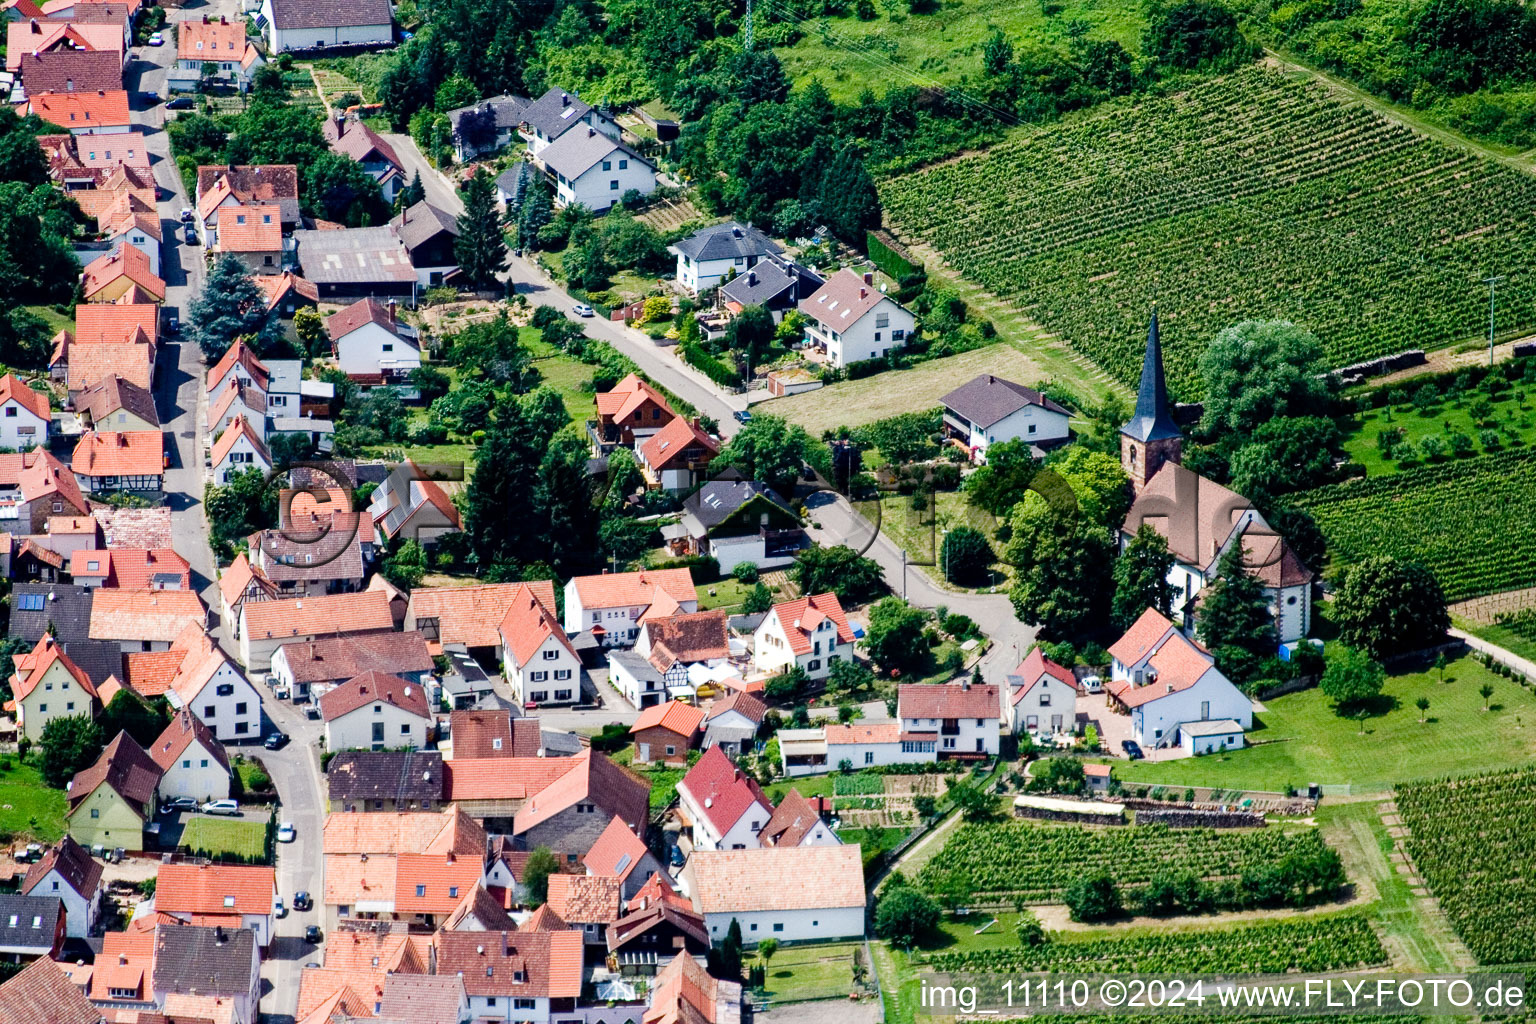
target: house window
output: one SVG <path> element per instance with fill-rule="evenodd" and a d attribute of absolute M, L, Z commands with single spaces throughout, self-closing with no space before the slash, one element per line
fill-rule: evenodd
<path fill-rule="evenodd" d="M 619 187 L 619 183 L 617 179 L 610 179 L 609 189 L 612 191 L 617 191 Z"/>
<path fill-rule="evenodd" d="M 555 670 L 554 678 L 558 681 L 569 680 L 571 677 L 571 670 L 567 669 Z"/>
<path fill-rule="evenodd" d="M 554 649 L 548 649 L 543 652 L 543 660 L 555 660 L 558 656 L 558 651 Z"/>
<path fill-rule="evenodd" d="M 821 661 L 818 659 L 807 662 L 807 671 L 818 671 L 821 667 Z"/>
<path fill-rule="evenodd" d="M 619 159 L 619 169 L 622 170 L 627 169 L 628 163 L 627 159 Z"/>
<path fill-rule="evenodd" d="M 401 735 L 409 736 L 411 731 L 410 723 L 403 723 L 401 726 Z"/>
<path fill-rule="evenodd" d="M 426 889 L 425 885 L 417 885 L 415 888 L 417 897 L 425 897 L 426 893 Z"/>
<path fill-rule="evenodd" d="M 243 715 L 247 713 L 248 709 L 248 704 L 245 702 L 237 702 L 235 710 L 237 715 Z"/>
<path fill-rule="evenodd" d="M 493 739 L 492 743 L 493 749 L 498 750 L 502 749 L 502 739 L 498 737 Z"/>
<path fill-rule="evenodd" d="M 548 671 L 530 671 L 530 682 L 543 682 L 548 680 Z"/>
<path fill-rule="evenodd" d="M 1039 700 L 1039 705 L 1042 707 L 1050 706 L 1051 703 L 1049 691 L 1042 690 Z"/>
<path fill-rule="evenodd" d="M 535 1008 L 537 1000 L 529 998 L 514 998 L 513 1008 L 520 1010 L 531 1010 Z"/>
<path fill-rule="evenodd" d="M 775 922 L 773 926 L 773 932 L 783 932 L 784 928 L 784 924 Z"/>
<path fill-rule="evenodd" d="M 1200 716 L 1201 720 L 1209 720 L 1210 716 L 1210 701 L 1202 701 L 1200 709 L 1201 713 Z"/>
<path fill-rule="evenodd" d="M 67 703 L 67 711 L 73 711 L 75 708 L 75 703 L 71 701 Z"/>
<path fill-rule="evenodd" d="M 48 705 L 45 703 L 40 705 L 39 710 L 40 714 L 46 713 L 48 709 Z"/>
<path fill-rule="evenodd" d="M 200 760 L 200 767 L 205 769 L 209 767 L 209 761 L 206 757 Z"/>
<path fill-rule="evenodd" d="M 535 703 L 546 701 L 548 697 L 547 691 L 534 691 L 529 694 L 529 700 Z"/>
<path fill-rule="evenodd" d="M 665 749 L 668 756 L 674 756 L 676 751 L 674 745 L 667 745 Z"/>
<path fill-rule="evenodd" d="M 7 406 L 5 409 L 5 416 L 9 418 L 17 416 L 17 408 L 14 406 Z"/>
<path fill-rule="evenodd" d="M 874 752 L 870 751 L 866 751 L 864 755 L 864 762 L 866 765 L 870 765 L 874 763 Z"/>
<path fill-rule="evenodd" d="M 92 808 L 90 815 L 92 819 L 99 819 L 100 815 L 100 811 L 99 808 Z"/>
<path fill-rule="evenodd" d="M 235 733 L 240 734 L 247 733 L 249 729 L 249 723 L 244 721 L 240 721 L 235 724 Z"/>
<path fill-rule="evenodd" d="M 182 767 L 185 769 L 190 769 L 191 765 L 191 759 L 184 759 L 182 762 Z"/>
<path fill-rule="evenodd" d="M 555 693 L 555 699 L 559 701 L 567 701 L 571 699 L 573 693 L 568 689 L 564 690 L 557 690 Z"/>
<path fill-rule="evenodd" d="M 602 160 L 602 171 L 610 171 L 612 168 L 612 160 Z"/>

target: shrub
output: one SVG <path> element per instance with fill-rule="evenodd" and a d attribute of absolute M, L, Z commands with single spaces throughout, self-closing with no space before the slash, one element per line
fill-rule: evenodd
<path fill-rule="evenodd" d="M 931 899 L 909 886 L 899 886 L 893 890 L 888 888 L 886 894 L 880 898 L 875 915 L 876 934 L 900 947 L 909 949 L 930 939 L 937 934 L 941 913 L 940 907 Z"/>
<path fill-rule="evenodd" d="M 757 583 L 760 575 L 759 567 L 751 562 L 742 562 L 732 568 L 732 576 L 741 583 L 749 585 Z"/>
<path fill-rule="evenodd" d="M 1123 912 L 1118 888 L 1108 872 L 1098 871 L 1079 877 L 1066 888 L 1062 897 L 1068 908 L 1071 919 L 1078 922 L 1097 922 L 1120 916 Z"/>

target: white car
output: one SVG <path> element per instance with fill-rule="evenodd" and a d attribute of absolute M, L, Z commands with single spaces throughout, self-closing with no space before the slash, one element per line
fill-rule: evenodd
<path fill-rule="evenodd" d="M 274 916 L 280 919 L 286 916 L 288 911 L 284 903 L 283 899 L 279 897 L 274 901 Z"/>
<path fill-rule="evenodd" d="M 164 45 L 164 38 L 162 32 L 154 32 L 149 38 L 148 45 L 154 47 L 158 47 Z"/>
<path fill-rule="evenodd" d="M 207 814 L 235 816 L 240 814 L 239 803 L 234 799 L 223 799 L 206 803 L 201 806 L 201 811 Z"/>
<path fill-rule="evenodd" d="M 595 314 L 595 310 L 589 305 L 579 303 L 573 306 L 573 311 L 576 316 L 584 318 L 592 318 Z"/>
<path fill-rule="evenodd" d="M 277 841 L 281 843 L 289 843 L 295 841 L 296 833 L 294 825 L 289 822 L 284 822 L 279 825 L 276 837 Z"/>
<path fill-rule="evenodd" d="M 1087 676 L 1080 680 L 1079 683 L 1085 693 L 1094 694 L 1101 693 L 1103 688 L 1101 678 L 1097 676 Z"/>

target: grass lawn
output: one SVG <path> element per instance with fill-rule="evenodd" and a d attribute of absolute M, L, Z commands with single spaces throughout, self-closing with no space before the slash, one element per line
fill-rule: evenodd
<path fill-rule="evenodd" d="M 937 563 L 937 554 L 944 532 L 960 526 L 971 526 L 991 538 L 998 524 L 995 517 L 969 504 L 962 492 L 936 492 L 931 505 L 920 510 L 912 508 L 912 497 L 889 492 L 874 500 L 855 502 L 854 507 L 868 520 L 907 551 L 909 564 L 919 567 L 933 580 L 955 590 L 970 589 L 942 581 L 942 574 Z M 980 589 L 1008 586 L 1009 567 L 1001 563 L 994 563 L 990 580 Z"/>
<path fill-rule="evenodd" d="M 881 373 L 854 381 L 845 381 L 802 394 L 775 399 L 753 406 L 763 412 L 778 415 L 803 426 L 815 436 L 839 426 L 858 426 L 900 414 L 939 406 L 940 397 L 981 373 L 992 373 L 1029 386 L 1045 381 L 1052 375 L 1036 360 L 1007 344 L 998 344 L 952 356 L 930 360 L 906 369 Z M 1084 392 L 1097 396 L 1099 389 Z"/>
<path fill-rule="evenodd" d="M 236 855 L 245 858 L 262 858 L 265 854 L 265 842 L 267 826 L 264 822 L 227 819 L 198 815 L 187 822 L 180 845 L 189 851 L 207 851 L 210 856 L 216 857 L 222 854 Z"/>
<path fill-rule="evenodd" d="M 75 325 L 73 316 L 58 313 L 51 305 L 35 305 L 24 307 L 27 311 L 38 317 L 45 323 L 47 332 L 50 337 L 62 330 L 74 331 Z"/>
<path fill-rule="evenodd" d="M 1470 408 L 1472 400 L 1470 395 L 1455 401 L 1443 401 L 1426 415 L 1411 406 L 1373 410 L 1362 415 L 1358 426 L 1347 438 L 1344 447 L 1350 458 L 1366 467 L 1368 477 L 1398 472 L 1403 460 L 1383 460 L 1377 446 L 1377 436 L 1381 431 L 1395 428 L 1403 430 L 1406 441 L 1418 446 L 1425 437 L 1435 436 L 1445 441 L 1451 433 L 1465 434 L 1475 442 L 1468 456 L 1500 449 L 1485 449 L 1477 437 L 1482 430 L 1493 429 L 1502 437 L 1501 447 L 1507 446 L 1512 438 L 1523 439 L 1527 444 L 1536 440 L 1536 413 L 1529 398 L 1522 405 L 1517 396 L 1517 388 L 1511 387 L 1501 393 L 1498 400 L 1490 403 L 1492 421 L 1481 427 L 1474 422 Z M 1410 380 L 1404 383 L 1403 390 L 1411 395 L 1414 385 Z M 1440 456 L 1440 462 L 1454 457 L 1448 454 Z M 1420 465 L 1422 460 L 1415 460 L 1407 465 Z"/>
<path fill-rule="evenodd" d="M 32 840 L 44 843 L 56 842 L 64 833 L 65 795 L 63 791 L 46 787 L 42 782 L 39 770 L 31 764 L 21 763 L 12 755 L 4 755 L 4 763 L 12 765 L 8 770 L 0 768 L 0 832 L 12 833 L 18 837 L 30 836 Z"/>
<path fill-rule="evenodd" d="M 1489 642 L 1497 645 L 1521 657 L 1536 661 L 1536 638 L 1509 626 L 1497 624 L 1483 624 L 1453 616 L 1453 624 L 1458 627 Z"/>
<path fill-rule="evenodd" d="M 773 956 L 766 969 L 766 991 L 771 1002 L 778 1003 L 847 997 L 853 986 L 852 971 L 854 951 L 862 947 L 858 942 L 783 947 Z"/>
<path fill-rule="evenodd" d="M 1254 747 L 1230 753 L 1162 763 L 1115 762 L 1116 776 L 1126 781 L 1278 791 L 1288 784 L 1301 788 L 1310 782 L 1351 786 L 1354 792 L 1382 792 L 1395 782 L 1469 773 L 1525 763 L 1536 758 L 1536 701 L 1515 683 L 1494 675 L 1468 656 L 1448 665 L 1443 684 L 1434 670 L 1389 677 L 1374 714 L 1363 722 L 1337 717 L 1329 700 L 1317 688 L 1273 699 L 1256 719 L 1263 726 L 1248 735 Z M 1485 712 L 1478 690 L 1485 682 L 1493 685 L 1492 710 Z M 1422 725 L 1414 701 L 1421 696 L 1429 698 L 1428 721 Z"/>
<path fill-rule="evenodd" d="M 722 609 L 733 614 L 739 611 L 749 593 L 754 589 L 755 585 L 744 584 L 731 577 L 727 576 L 715 582 L 699 585 L 699 611 Z M 789 589 L 765 580 L 775 602 L 789 600 L 794 596 Z M 729 572 L 732 566 L 721 566 L 724 571 Z"/>
<path fill-rule="evenodd" d="M 791 788 L 796 789 L 803 796 L 808 797 L 833 795 L 833 785 L 835 776 L 831 774 L 778 780 L 764 788 L 764 792 L 776 806 Z"/>
<path fill-rule="evenodd" d="M 891 85 L 951 84 L 965 74 L 975 80 L 981 74 L 982 48 L 995 29 L 1001 29 L 1017 48 L 1040 44 L 1065 46 L 1067 26 L 1084 25 L 1091 40 L 1114 39 L 1134 54 L 1139 52 L 1139 41 L 1144 22 L 1139 4 L 1065 0 L 1055 18 L 1046 19 L 1040 4 L 1011 4 L 990 0 L 962 0 L 933 5 L 929 14 L 912 15 L 905 4 L 876 4 L 877 16 L 869 22 L 850 17 L 803 22 L 804 37 L 792 46 L 775 50 L 796 85 L 819 79 L 836 102 L 852 103 L 866 86 L 881 94 Z M 896 64 L 918 72 L 915 76 L 890 73 Z"/>
<path fill-rule="evenodd" d="M 596 419 L 595 397 L 591 389 L 584 389 L 583 385 L 591 381 L 595 368 L 579 361 L 540 340 L 538 330 L 524 327 L 520 332 L 521 343 L 534 357 L 534 364 L 541 376 L 541 383 L 555 388 L 561 395 L 572 423 L 582 427 L 589 419 Z"/>

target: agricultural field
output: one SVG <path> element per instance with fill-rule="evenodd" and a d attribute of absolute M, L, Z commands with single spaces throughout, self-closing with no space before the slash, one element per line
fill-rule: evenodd
<path fill-rule="evenodd" d="M 216 859 L 223 855 L 232 855 L 247 859 L 263 859 L 266 851 L 267 822 L 210 817 L 200 815 L 191 817 L 187 822 L 181 838 L 181 846 L 189 851 L 198 852 Z"/>
<path fill-rule="evenodd" d="M 1483 965 L 1536 961 L 1536 876 L 1533 872 L 1533 855 L 1536 851 L 1536 768 L 1526 767 L 1472 778 L 1399 786 L 1396 799 L 1398 811 L 1409 832 L 1405 847 L 1462 939 Z"/>
<path fill-rule="evenodd" d="M 1361 413 L 1343 445 L 1351 459 L 1366 467 L 1367 476 L 1378 476 L 1415 468 L 1426 464 L 1435 465 L 1536 443 L 1536 414 L 1524 390 L 1505 388 L 1490 400 L 1484 392 L 1442 398 L 1436 403 L 1420 409 L 1408 403 Z M 1380 434 L 1400 431 L 1390 458 L 1381 449 Z M 1424 441 L 1430 437 L 1438 450 L 1430 460 L 1424 457 Z M 1423 389 L 1410 381 L 1402 387 L 1405 393 Z M 1465 450 L 1458 453 L 1452 445 L 1465 445 Z M 1456 436 L 1466 437 L 1466 441 L 1455 441 Z"/>
<path fill-rule="evenodd" d="M 905 243 L 927 243 L 954 267 L 1126 383 L 1139 373 L 1148 309 L 1157 300 L 1170 385 L 1179 398 L 1196 398 L 1198 355 L 1220 329 L 1244 318 L 1287 318 L 1315 332 L 1336 365 L 1406 349 L 1436 349 L 1476 335 L 1486 327 L 1487 293 L 1480 280 L 1495 271 L 1510 274 L 1505 331 L 1536 326 L 1529 233 L 1536 224 L 1536 179 L 1438 141 L 1337 96 L 1310 78 L 1256 66 L 1172 95 L 1046 128 L 1023 128 L 998 146 L 879 183 L 887 219 Z"/>
<path fill-rule="evenodd" d="M 943 852 L 928 862 L 914 879 L 920 888 L 935 889 L 956 876 L 965 880 L 968 889 L 984 902 L 1006 902 L 1014 898 L 1037 903 L 1058 901 L 1063 889 L 1086 872 L 1106 869 L 1120 887 L 1143 885 L 1162 872 L 1192 873 L 1204 879 L 1237 876 L 1249 867 L 1277 863 L 1289 855 L 1320 852 L 1325 846 L 1316 830 L 1293 831 L 1277 828 L 1250 830 L 1173 829 L 1160 825 L 1099 829 L 1012 821 L 995 823 L 966 823 L 947 839 Z"/>
<path fill-rule="evenodd" d="M 1035 946 L 938 953 L 927 958 L 926 966 L 936 971 L 973 972 L 1166 972 L 1281 973 L 1288 971 L 1333 971 L 1382 964 L 1388 957 L 1366 918 L 1352 913 L 1245 925 L 1220 929 L 1162 932 L 1109 937 L 1093 936 L 1078 940 L 1054 933 L 1049 941 Z"/>
<path fill-rule="evenodd" d="M 1526 659 L 1536 661 L 1536 608 L 1526 608 L 1519 611 L 1501 613 L 1491 622 L 1471 621 L 1453 616 L 1454 624 L 1477 636 Z"/>
<path fill-rule="evenodd" d="M 913 801 L 916 796 L 927 795 L 938 799 L 946 789 L 944 777 L 937 774 L 891 775 L 863 774 L 833 775 L 833 810 L 841 820 L 845 830 L 860 828 L 886 828 L 905 829 L 917 826 L 918 820 Z"/>
<path fill-rule="evenodd" d="M 1048 4 L 1006 4 L 993 0 L 962 0 L 933 5 L 927 13 L 912 13 L 906 4 L 883 3 L 871 6 L 876 15 L 867 22 L 852 16 L 801 22 L 804 36 L 790 46 L 777 46 L 775 51 L 796 86 L 819 81 L 837 103 L 853 103 L 867 86 L 879 95 L 892 86 L 954 84 L 963 76 L 977 77 L 981 67 L 983 45 L 995 30 L 1001 30 L 1019 49 L 1041 45 L 1066 50 L 1072 31 L 1083 31 L 1087 40 L 1115 40 L 1133 54 L 1138 54 L 1145 20 L 1141 4 L 1077 0 Z M 773 26 L 763 30 L 771 38 Z"/>
<path fill-rule="evenodd" d="M 1386 554 L 1420 562 L 1435 572 L 1449 602 L 1536 585 L 1536 504 L 1529 499 L 1536 490 L 1536 450 L 1521 448 L 1334 485 L 1295 495 L 1294 503 L 1312 514 L 1327 540 L 1334 569 L 1369 555 Z"/>

